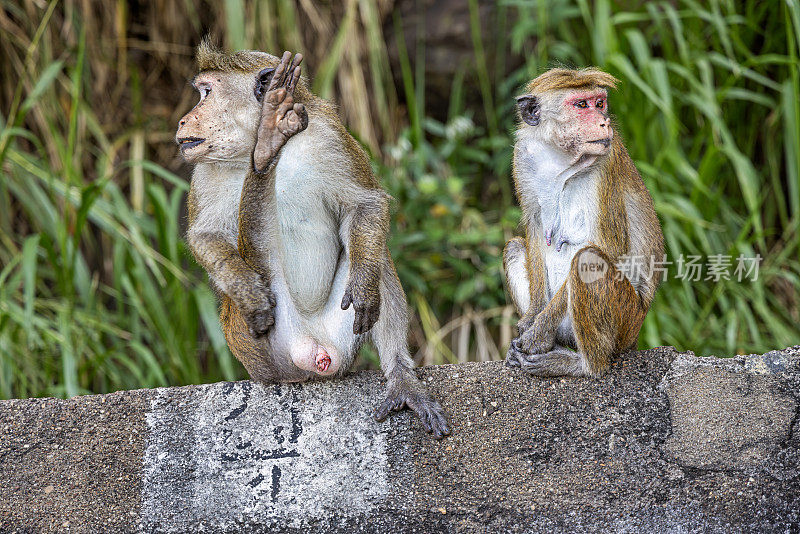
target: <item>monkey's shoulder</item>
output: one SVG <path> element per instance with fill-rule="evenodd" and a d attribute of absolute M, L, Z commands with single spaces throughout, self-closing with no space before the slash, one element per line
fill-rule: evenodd
<path fill-rule="evenodd" d="M 339 196 L 338 192 L 349 191 L 355 188 L 377 188 L 378 184 L 366 153 L 357 142 L 344 128 L 340 123 L 335 123 L 326 117 L 312 117 L 306 130 L 289 139 L 281 151 L 276 170 L 276 189 L 279 194 L 306 195 L 311 193 L 322 194 L 330 193 Z"/>

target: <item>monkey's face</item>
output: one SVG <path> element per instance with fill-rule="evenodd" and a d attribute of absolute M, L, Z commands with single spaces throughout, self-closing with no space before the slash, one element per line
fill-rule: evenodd
<path fill-rule="evenodd" d="M 565 92 L 560 101 L 558 121 L 560 125 L 558 129 L 558 145 L 577 156 L 589 155 L 600 156 L 609 152 L 613 135 L 608 108 L 606 90 L 577 90 Z"/>
<path fill-rule="evenodd" d="M 261 110 L 260 94 L 253 87 L 264 73 L 257 73 L 204 71 L 197 75 L 192 83 L 195 88 L 200 94 L 200 99 L 193 109 L 180 120 L 175 139 L 186 162 L 193 164 L 207 162 L 248 166 L 251 162 Z M 264 69 L 270 73 L 272 69 Z"/>
<path fill-rule="evenodd" d="M 523 122 L 521 127 L 539 139 L 550 142 L 563 151 L 573 156 L 600 156 L 609 152 L 613 136 L 607 101 L 607 92 L 603 89 L 580 90 L 569 90 L 553 91 L 537 95 L 524 95 L 517 98 L 519 115 Z"/>

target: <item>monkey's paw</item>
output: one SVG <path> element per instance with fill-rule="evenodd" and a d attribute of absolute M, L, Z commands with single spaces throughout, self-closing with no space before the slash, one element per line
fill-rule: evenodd
<path fill-rule="evenodd" d="M 271 326 L 274 325 L 274 314 L 272 309 L 268 309 L 266 310 L 258 310 L 245 314 L 244 317 L 249 329 L 250 333 L 253 337 L 260 337 L 266 334 Z"/>
<path fill-rule="evenodd" d="M 432 399 L 425 394 L 411 391 L 403 388 L 390 394 L 374 412 L 374 418 L 379 422 L 385 420 L 391 411 L 399 411 L 405 408 L 413 410 L 417 415 L 423 428 L 427 433 L 431 433 L 435 439 L 442 439 L 451 433 L 444 412 L 438 402 Z"/>
<path fill-rule="evenodd" d="M 535 316 L 524 316 L 517 322 L 516 327 L 518 336 L 520 336 L 529 329 L 533 326 L 535 320 Z"/>
<path fill-rule="evenodd" d="M 252 337 L 259 337 L 265 335 L 271 326 L 275 324 L 274 309 L 276 305 L 276 299 L 274 294 L 268 287 L 262 286 L 257 292 L 260 294 L 256 304 L 243 311 L 243 316 Z"/>
<path fill-rule="evenodd" d="M 353 333 L 357 335 L 367 333 L 378 320 L 380 309 L 380 294 L 376 286 L 373 290 L 358 287 L 355 282 L 350 281 L 346 289 L 341 304 L 341 309 L 346 310 L 352 303 L 355 313 L 355 317 L 353 327 Z"/>
<path fill-rule="evenodd" d="M 513 344 L 510 345 L 506 355 L 505 362 L 508 367 L 517 368 L 521 367 L 521 360 L 526 354 L 522 353 L 515 348 Z"/>
<path fill-rule="evenodd" d="M 308 117 L 306 109 L 303 104 L 294 102 L 293 96 L 283 87 L 266 92 L 262 112 L 261 121 L 258 131 L 256 145 L 253 154 L 253 164 L 256 172 L 264 172 L 270 167 L 270 163 L 276 158 L 280 150 L 291 137 L 306 129 L 308 125 Z"/>
<path fill-rule="evenodd" d="M 519 355 L 517 359 L 517 366 L 531 375 L 541 377 L 568 376 L 581 376 L 589 374 L 584 367 L 582 356 L 578 353 L 562 347 L 559 347 L 554 350 L 547 353 L 530 355 L 526 354 Z"/>
<path fill-rule="evenodd" d="M 517 352 L 528 354 L 540 354 L 548 352 L 552 349 L 555 343 L 555 332 L 542 332 L 535 324 L 523 332 L 516 338 L 512 340 L 511 347 Z"/>

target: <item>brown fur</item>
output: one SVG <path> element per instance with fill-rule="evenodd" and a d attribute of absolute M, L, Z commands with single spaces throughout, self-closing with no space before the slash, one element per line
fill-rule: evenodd
<path fill-rule="evenodd" d="M 255 72 L 263 68 L 276 66 L 280 59 L 272 55 L 261 52 L 246 50 L 229 54 L 224 52 L 213 44 L 210 38 L 205 37 L 196 50 L 196 60 L 199 71 L 242 72 L 246 73 Z"/>
<path fill-rule="evenodd" d="M 559 90 L 589 88 L 601 87 L 614 89 L 619 81 L 613 76 L 594 67 L 590 67 L 578 70 L 559 68 L 549 70 L 528 83 L 526 87 L 526 92 L 530 94 L 535 95 Z"/>

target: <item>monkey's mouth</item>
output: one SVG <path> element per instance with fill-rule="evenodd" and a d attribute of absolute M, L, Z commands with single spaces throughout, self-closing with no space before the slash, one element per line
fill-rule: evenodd
<path fill-rule="evenodd" d="M 606 148 L 610 147 L 611 140 L 610 138 L 606 138 L 604 139 L 595 140 L 591 141 L 587 141 L 589 142 L 587 143 L 600 144 Z"/>
<path fill-rule="evenodd" d="M 182 150 L 189 149 L 199 145 L 206 140 L 204 138 L 190 137 L 183 137 L 177 139 L 179 145 Z"/>

